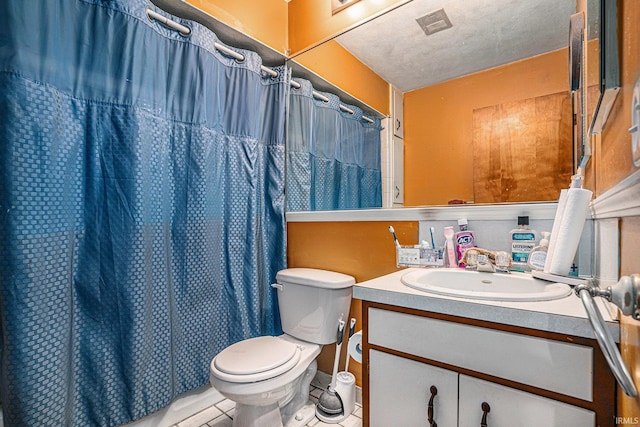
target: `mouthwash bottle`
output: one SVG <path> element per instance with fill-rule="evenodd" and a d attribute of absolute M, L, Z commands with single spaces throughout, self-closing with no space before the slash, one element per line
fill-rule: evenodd
<path fill-rule="evenodd" d="M 518 216 L 518 228 L 510 230 L 512 262 L 511 270 L 524 272 L 525 271 L 530 271 L 530 268 L 527 263 L 530 254 L 536 245 L 536 234 L 534 230 L 529 229 L 529 216 Z"/>

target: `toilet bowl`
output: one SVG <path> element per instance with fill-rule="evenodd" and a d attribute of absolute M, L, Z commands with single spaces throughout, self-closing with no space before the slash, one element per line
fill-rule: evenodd
<path fill-rule="evenodd" d="M 224 396 L 236 402 L 234 425 L 239 427 L 252 426 L 290 426 L 297 425 L 295 418 L 298 412 L 302 412 L 301 418 L 312 418 L 314 412 L 313 407 L 306 417 L 303 409 L 308 397 L 310 383 L 316 372 L 316 358 L 322 349 L 321 345 L 301 341 L 286 335 L 275 337 L 258 337 L 242 341 L 227 348 L 228 353 L 223 352 L 211 361 L 210 383 Z M 300 419 L 298 425 L 305 425 L 309 420 Z M 264 360 L 256 361 L 263 354 Z M 297 395 L 303 400 L 294 400 Z"/>
<path fill-rule="evenodd" d="M 214 357 L 210 364 L 210 382 L 223 396 L 236 402 L 235 414 L 233 420 L 233 427 L 292 427 L 305 426 L 315 415 L 315 406 L 309 402 L 309 387 L 317 369 L 316 359 L 324 344 L 335 342 L 335 332 L 339 319 L 348 317 L 351 298 L 351 289 L 355 281 L 353 277 L 338 273 L 323 270 L 296 268 L 279 271 L 276 277 L 278 283 L 271 286 L 278 291 L 278 301 L 284 334 L 279 336 L 264 336 L 247 339 L 231 345 Z"/>

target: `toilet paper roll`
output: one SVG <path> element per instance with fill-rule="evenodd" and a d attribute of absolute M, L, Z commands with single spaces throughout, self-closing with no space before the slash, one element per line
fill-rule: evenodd
<path fill-rule="evenodd" d="M 348 346 L 348 353 L 357 363 L 362 363 L 362 346 L 361 348 L 362 340 L 362 331 L 358 331 L 349 339 Z"/>
<path fill-rule="evenodd" d="M 578 246 L 588 212 L 589 204 L 593 193 L 589 190 L 577 188 L 570 188 L 567 193 L 566 204 L 562 216 L 562 220 L 556 234 L 556 240 L 549 268 L 549 273 L 560 275 L 567 276 L 572 265 Z"/>

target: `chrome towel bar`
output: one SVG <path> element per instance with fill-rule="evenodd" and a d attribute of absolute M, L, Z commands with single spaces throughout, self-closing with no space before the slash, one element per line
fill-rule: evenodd
<path fill-rule="evenodd" d="M 612 336 L 605 326 L 603 318 L 595 304 L 593 297 L 599 296 L 613 303 L 619 307 L 624 315 L 632 315 L 633 319 L 638 319 L 638 291 L 640 287 L 640 275 L 623 276 L 617 284 L 604 290 L 585 284 L 577 285 L 574 289 L 575 293 L 581 300 L 584 306 L 600 347 L 611 370 L 626 395 L 637 398 L 638 392 L 631 375 L 623 360 Z"/>

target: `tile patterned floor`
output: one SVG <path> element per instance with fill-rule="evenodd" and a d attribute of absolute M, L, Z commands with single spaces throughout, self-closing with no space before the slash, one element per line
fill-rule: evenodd
<path fill-rule="evenodd" d="M 176 427 L 231 427 L 235 408 L 235 403 L 218 393 L 214 406 L 206 409 L 176 424 Z M 326 427 L 330 426 L 335 427 L 362 427 L 362 407 L 357 402 L 354 412 L 340 424 L 328 424 L 323 422 L 316 418 L 307 424 L 307 427 Z M 316 403 L 324 388 L 316 378 L 311 384 L 310 400 Z"/>

